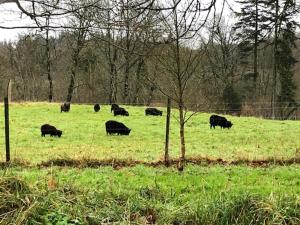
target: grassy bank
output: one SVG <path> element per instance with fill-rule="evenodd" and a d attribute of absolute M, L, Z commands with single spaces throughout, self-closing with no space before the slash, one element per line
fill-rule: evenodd
<path fill-rule="evenodd" d="M 18 221 L 22 224 L 153 224 L 276 224 L 300 224 L 300 166 L 264 168 L 253 168 L 237 166 L 225 167 L 218 166 L 208 167 L 188 166 L 184 173 L 178 173 L 175 168 L 151 168 L 138 166 L 133 168 L 124 168 L 120 170 L 114 170 L 110 167 L 104 167 L 97 169 L 63 169 L 55 167 L 43 170 L 18 168 L 7 169 L 0 179 L 0 218 L 3 222 Z M 6 219 L 3 215 L 5 209 L 7 214 Z"/>
<path fill-rule="evenodd" d="M 130 117 L 114 117 L 110 112 L 110 106 L 102 106 L 100 113 L 93 113 L 93 106 L 87 105 L 72 105 L 70 113 L 60 113 L 59 104 L 37 103 L 11 104 L 10 111 L 11 141 L 12 157 L 26 160 L 33 164 L 55 158 L 66 158 L 79 159 L 83 158 L 102 159 L 109 159 L 113 158 L 151 161 L 162 159 L 164 146 L 165 122 L 165 117 L 144 117 L 144 107 L 126 107 L 130 113 Z M 210 114 L 199 113 L 190 120 L 186 127 L 187 157 L 221 158 L 227 160 L 246 159 L 291 158 L 299 154 L 300 144 L 300 121 L 276 121 L 247 117 L 227 117 L 235 124 L 231 130 L 210 129 L 208 122 Z M 104 124 L 109 119 L 117 120 L 126 124 L 132 131 L 130 136 L 107 136 L 105 131 Z M 176 109 L 173 109 L 171 122 L 170 157 L 178 158 L 179 153 L 179 135 Z M 44 138 L 40 137 L 40 126 L 45 123 L 49 123 L 64 131 L 61 139 L 48 137 Z M 4 145 L 3 121 L 0 125 L 0 145 Z M 5 159 L 3 150 L 0 155 L 0 161 Z M 0 106 L 1 112 L 4 106 Z"/>

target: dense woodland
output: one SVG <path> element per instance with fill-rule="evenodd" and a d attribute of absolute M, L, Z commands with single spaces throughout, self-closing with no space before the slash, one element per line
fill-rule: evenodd
<path fill-rule="evenodd" d="M 0 48 L 0 86 L 3 94 L 8 78 L 12 81 L 11 101 L 45 101 L 56 102 L 69 101 L 75 103 L 111 103 L 153 105 L 165 105 L 167 96 L 171 97 L 181 109 L 208 110 L 286 119 L 291 116 L 298 105 L 300 94 L 296 87 L 300 84 L 299 63 L 300 55 L 297 49 L 297 30 L 298 24 L 296 20 L 300 7 L 292 0 L 242 0 L 238 2 L 239 8 L 231 12 L 232 18 L 211 12 L 213 7 L 202 11 L 198 1 L 172 1 L 167 4 L 173 7 L 169 10 L 154 10 L 149 7 L 141 8 L 137 7 L 139 1 L 121 1 L 99 1 L 92 7 L 84 7 L 68 14 L 65 20 L 63 28 L 57 29 L 53 26 L 54 22 L 51 18 L 51 10 L 43 17 L 35 18 L 36 22 L 41 28 L 19 37 L 18 41 L 1 43 Z M 74 6 L 80 3 L 72 2 Z"/>

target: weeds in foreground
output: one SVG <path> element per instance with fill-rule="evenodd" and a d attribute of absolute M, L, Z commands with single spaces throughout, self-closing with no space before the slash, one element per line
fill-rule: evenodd
<path fill-rule="evenodd" d="M 61 225 L 74 224 L 78 225 L 85 224 L 156 224 L 191 225 L 195 224 L 217 225 L 282 224 L 286 224 L 295 225 L 300 224 L 300 201 L 295 197 L 289 197 L 275 198 L 271 196 L 267 197 L 247 193 L 237 194 L 223 193 L 206 202 L 193 199 L 189 202 L 183 202 L 173 195 L 167 195 L 157 186 L 147 187 L 149 186 L 142 187 L 131 193 L 113 191 L 109 192 L 103 192 L 103 190 L 94 190 L 84 191 L 71 186 L 58 187 L 55 189 L 45 186 L 42 190 L 31 187 L 25 182 L 20 179 L 9 177 L 2 177 L 0 180 L 0 224 L 15 224 L 19 225 L 26 224 L 52 224 Z"/>

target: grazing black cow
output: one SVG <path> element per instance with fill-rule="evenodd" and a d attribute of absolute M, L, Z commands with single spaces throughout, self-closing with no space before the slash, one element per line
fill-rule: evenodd
<path fill-rule="evenodd" d="M 57 129 L 53 126 L 48 124 L 45 124 L 41 126 L 41 136 L 44 137 L 45 137 L 46 134 L 49 134 L 51 136 L 56 136 L 61 137 L 62 133 L 62 131 Z"/>
<path fill-rule="evenodd" d="M 120 107 L 114 110 L 114 116 L 120 115 L 125 116 L 129 116 L 129 113 L 123 108 Z"/>
<path fill-rule="evenodd" d="M 162 116 L 162 111 L 159 110 L 155 108 L 146 108 L 145 113 L 146 117 L 148 115 L 158 116 Z"/>
<path fill-rule="evenodd" d="M 70 102 L 66 102 L 62 104 L 61 105 L 61 112 L 69 112 L 70 110 Z"/>
<path fill-rule="evenodd" d="M 212 115 L 210 118 L 210 128 L 215 128 L 215 126 L 220 126 L 222 128 L 229 128 L 227 129 L 231 128 L 233 124 L 224 117 L 216 115 Z"/>
<path fill-rule="evenodd" d="M 100 110 L 100 105 L 99 104 L 95 104 L 94 106 L 94 110 L 95 112 L 99 112 Z"/>
<path fill-rule="evenodd" d="M 116 121 L 110 120 L 105 123 L 106 130 L 107 136 L 108 134 L 110 135 L 114 134 L 123 135 L 129 135 L 129 134 L 131 130 L 122 123 Z"/>
<path fill-rule="evenodd" d="M 112 105 L 111 103 L 111 112 L 112 112 L 116 109 L 120 108 L 119 105 L 113 103 Z"/>

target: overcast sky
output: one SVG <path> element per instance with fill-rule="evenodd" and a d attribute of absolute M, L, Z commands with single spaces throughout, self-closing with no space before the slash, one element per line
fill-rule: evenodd
<path fill-rule="evenodd" d="M 25 25 L 32 24 L 32 22 L 29 17 L 25 16 L 26 15 L 21 15 L 20 11 L 17 7 L 15 3 L 8 3 L 0 5 L 0 26 L 21 26 Z M 0 29 L 0 41 L 16 40 L 19 33 L 25 33 L 26 31 L 25 29 L 11 30 L 4 29 Z"/>

